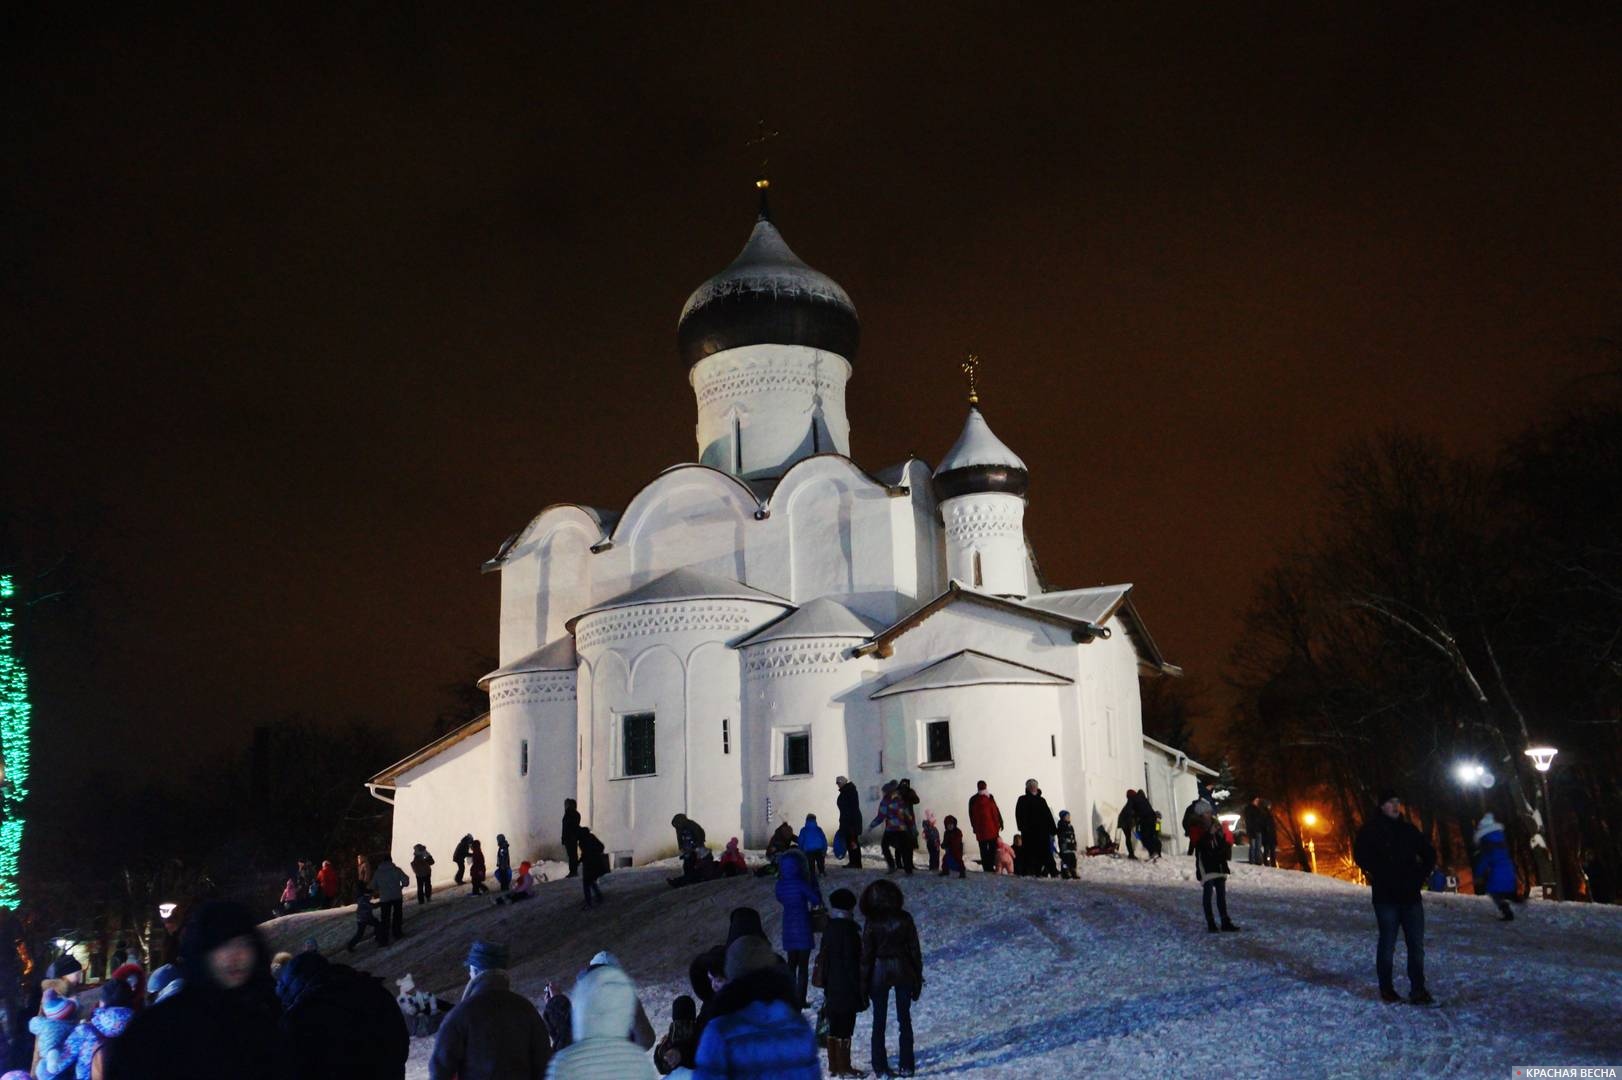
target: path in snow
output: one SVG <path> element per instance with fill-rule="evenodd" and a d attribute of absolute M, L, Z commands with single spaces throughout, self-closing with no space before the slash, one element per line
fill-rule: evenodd
<path fill-rule="evenodd" d="M 920 1074 L 961 1077 L 1022 1077 L 1091 1074 L 1139 1078 L 1194 1075 L 1322 1077 L 1506 1075 L 1511 1064 L 1622 1064 L 1622 907 L 1530 901 L 1505 925 L 1485 897 L 1426 895 L 1427 976 L 1441 1009 L 1381 1005 L 1372 970 L 1375 931 L 1367 890 L 1327 877 L 1241 865 L 1229 885 L 1230 910 L 1242 933 L 1207 935 L 1190 858 L 1169 856 L 1157 865 L 1107 858 L 1084 860 L 1080 883 L 971 875 L 965 882 L 921 873 L 900 881 L 921 931 L 927 984 L 914 1013 Z M 510 943 L 516 989 L 536 997 L 548 978 L 566 986 L 597 949 L 612 949 L 636 981 L 647 1012 L 662 1033 L 693 954 L 723 939 L 731 907 L 757 906 L 775 942 L 781 922 L 770 879 L 727 880 L 672 891 L 665 885 L 670 866 L 617 871 L 603 881 L 607 905 L 581 912 L 578 881 L 553 881 L 526 905 L 502 907 L 442 890 L 426 909 L 407 904 L 407 938 L 381 952 L 371 942 L 345 957 L 353 909 L 291 916 L 265 924 L 277 948 L 293 949 L 312 935 L 326 952 L 392 980 L 409 971 L 420 985 L 455 1000 L 466 978 L 462 962 L 471 938 L 481 935 Z M 861 886 L 883 872 L 832 869 L 825 889 Z M 425 1077 L 430 1040 L 414 1040 L 409 1078 Z M 866 1045 L 871 1013 L 858 1020 L 857 1043 Z M 1399 988 L 1406 989 L 1401 945 L 1396 959 Z"/>

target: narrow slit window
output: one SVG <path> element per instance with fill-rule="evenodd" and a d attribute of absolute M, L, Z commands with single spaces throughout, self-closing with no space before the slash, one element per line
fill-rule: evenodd
<path fill-rule="evenodd" d="M 527 739 L 521 740 L 520 749 L 520 776 L 527 776 L 529 769 L 529 741 Z"/>
<path fill-rule="evenodd" d="M 975 587 L 979 587 L 983 585 L 982 561 L 980 552 L 977 550 L 972 553 L 972 583 Z"/>
<path fill-rule="evenodd" d="M 1051 756 L 1057 757 L 1056 739 L 1056 735 L 1050 735 L 1050 748 Z"/>
<path fill-rule="evenodd" d="M 732 432 L 733 470 L 736 475 L 741 475 L 743 471 L 743 459 L 741 425 L 740 418 L 734 413 L 732 420 Z"/>
<path fill-rule="evenodd" d="M 783 750 L 783 775 L 809 775 L 811 771 L 810 736 L 808 732 L 797 732 L 785 734 Z"/>
<path fill-rule="evenodd" d="M 721 725 L 721 729 L 723 749 L 723 754 L 730 754 L 730 742 L 729 719 L 724 718 Z"/>
<path fill-rule="evenodd" d="M 623 766 L 622 777 L 653 775 L 656 771 L 655 744 L 655 713 L 643 713 L 627 714 L 622 717 L 623 730 L 622 734 Z"/>

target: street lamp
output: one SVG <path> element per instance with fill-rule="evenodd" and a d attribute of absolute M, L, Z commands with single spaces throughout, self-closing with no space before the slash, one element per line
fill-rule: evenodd
<path fill-rule="evenodd" d="M 1546 836 L 1553 871 L 1555 898 L 1558 902 L 1564 900 L 1563 882 L 1558 859 L 1552 816 L 1552 803 L 1547 775 L 1559 750 L 1545 746 L 1527 748 L 1523 753 L 1531 759 L 1540 776 L 1543 798 L 1544 832 Z"/>
<path fill-rule="evenodd" d="M 157 908 L 160 918 L 166 920 L 172 917 L 177 908 L 176 904 L 172 902 L 165 902 L 159 904 Z"/>
<path fill-rule="evenodd" d="M 1316 862 L 1315 839 L 1309 836 L 1306 843 L 1306 847 L 1308 852 L 1311 872 L 1316 874 Z M 1307 811 L 1302 814 L 1301 820 L 1304 826 L 1309 829 L 1315 827 L 1318 823 L 1319 819 L 1315 812 Z"/>

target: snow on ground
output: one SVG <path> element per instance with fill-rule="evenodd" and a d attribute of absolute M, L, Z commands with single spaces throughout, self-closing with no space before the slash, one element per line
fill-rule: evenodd
<path fill-rule="evenodd" d="M 921 932 L 927 986 L 913 1012 L 920 1075 L 969 1077 L 1106 1076 L 1366 1077 L 1507 1075 L 1514 1064 L 1622 1064 L 1622 907 L 1531 901 L 1503 924 L 1486 897 L 1426 894 L 1426 972 L 1439 1009 L 1380 1004 L 1374 974 L 1375 923 L 1366 889 L 1326 877 L 1239 864 L 1229 886 L 1230 910 L 1242 933 L 1207 935 L 1190 858 L 1169 856 L 1157 864 L 1106 858 L 1084 859 L 1080 883 L 971 874 L 965 882 L 920 873 L 900 881 Z M 672 891 L 666 865 L 617 871 L 602 881 L 606 906 L 583 912 L 578 880 L 553 880 L 525 905 L 499 907 L 443 888 L 426 908 L 407 901 L 405 939 L 382 951 L 369 941 L 349 956 L 341 948 L 353 930 L 352 908 L 290 916 L 264 925 L 276 949 L 293 949 L 313 935 L 325 952 L 392 981 L 409 971 L 419 985 L 455 1001 L 466 980 L 463 958 L 476 935 L 511 945 L 515 988 L 536 998 L 549 978 L 566 987 L 598 949 L 612 949 L 636 981 L 647 1013 L 662 1034 L 674 995 L 688 992 L 688 960 L 724 937 L 732 907 L 755 905 L 775 941 L 781 921 L 771 879 L 729 879 Z M 878 871 L 831 868 L 824 893 L 842 885 L 856 891 L 884 871 L 875 848 Z M 414 1040 L 408 1077 L 425 1078 L 431 1039 Z M 858 1019 L 856 1044 L 866 1048 L 872 1012 Z M 1396 960 L 1398 989 L 1407 990 L 1401 944 Z M 895 1065 L 894 1019 L 887 1042 Z"/>

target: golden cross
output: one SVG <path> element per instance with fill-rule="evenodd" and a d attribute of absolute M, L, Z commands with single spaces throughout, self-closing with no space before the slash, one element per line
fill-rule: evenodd
<path fill-rule="evenodd" d="M 759 173 L 756 179 L 756 187 L 763 190 L 770 186 L 770 182 L 767 176 L 768 152 L 771 140 L 779 137 L 782 132 L 775 130 L 768 130 L 766 122 L 763 118 L 757 121 L 757 135 L 746 142 L 747 146 L 760 146 L 762 155 Z"/>
<path fill-rule="evenodd" d="M 980 363 L 980 359 L 977 354 L 968 353 L 965 360 L 960 366 L 962 371 L 966 374 L 969 386 L 968 403 L 972 405 L 977 405 L 979 400 L 977 392 L 977 374 Z"/>

